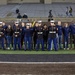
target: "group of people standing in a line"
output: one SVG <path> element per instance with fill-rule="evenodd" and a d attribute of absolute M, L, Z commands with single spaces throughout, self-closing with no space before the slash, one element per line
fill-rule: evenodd
<path fill-rule="evenodd" d="M 28 50 L 32 50 L 34 49 L 38 51 L 39 50 L 40 50 L 44 51 L 45 49 L 49 51 L 54 49 L 55 51 L 60 50 L 58 49 L 70 50 L 68 49 L 73 47 L 72 46 L 73 42 L 74 44 L 74 50 L 75 48 L 75 24 L 73 21 L 70 25 L 67 23 L 62 24 L 61 21 L 58 21 L 57 25 L 54 21 L 55 20 L 51 20 L 49 23 L 49 25 L 43 24 L 45 25 L 42 25 L 42 21 L 34 22 L 36 23 L 27 23 L 21 22 L 23 23 L 15 22 L 13 26 L 9 25 L 7 25 L 3 22 L 0 22 L 0 48 L 4 50 L 5 49 L 12 49 L 13 47 L 13 50 L 17 50 L 17 49 L 19 50 L 24 49 L 25 51 Z M 69 44 L 69 43 L 71 44 L 69 48 Z M 70 38 L 70 43 L 69 40 L 69 36 Z M 63 36 L 63 40 L 62 38 Z M 53 47 L 54 44 L 54 48 Z"/>

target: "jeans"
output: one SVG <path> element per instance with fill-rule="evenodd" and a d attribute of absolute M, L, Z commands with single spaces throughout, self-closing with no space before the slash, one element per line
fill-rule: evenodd
<path fill-rule="evenodd" d="M 32 47 L 31 43 L 32 45 L 32 37 L 24 37 L 25 49 L 26 51 L 26 49 L 31 50 L 31 45 Z"/>
<path fill-rule="evenodd" d="M 43 39 L 37 39 L 36 46 L 36 50 L 39 50 L 40 48 L 40 43 L 42 47 L 42 50 L 44 50 L 44 43 Z"/>
<path fill-rule="evenodd" d="M 21 45 L 20 42 L 21 44 L 20 39 L 21 41 L 20 37 L 14 37 L 14 49 L 15 51 L 18 44 L 18 47 L 19 51 L 21 49 Z"/>
<path fill-rule="evenodd" d="M 57 38 L 48 38 L 48 49 L 50 52 L 51 48 L 52 44 L 51 46 L 52 42 L 53 41 L 55 51 L 57 51 L 58 50 L 57 45 Z"/>
<path fill-rule="evenodd" d="M 8 36 L 6 37 L 7 39 L 7 47 L 10 47 L 12 39 L 12 36 Z"/>
<path fill-rule="evenodd" d="M 60 50 L 62 47 L 62 35 L 58 35 L 58 46 Z"/>
<path fill-rule="evenodd" d="M 68 36 L 64 36 L 64 48 L 68 48 Z"/>

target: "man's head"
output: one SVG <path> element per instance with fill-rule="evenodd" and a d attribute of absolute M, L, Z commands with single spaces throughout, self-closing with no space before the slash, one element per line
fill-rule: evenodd
<path fill-rule="evenodd" d="M 9 30 L 11 27 L 11 25 L 8 25 Z"/>
<path fill-rule="evenodd" d="M 26 29 L 29 29 L 30 27 L 30 23 L 27 23 L 26 25 Z"/>
<path fill-rule="evenodd" d="M 0 23 L 0 27 L 2 27 L 3 26 L 1 21 Z"/>
<path fill-rule="evenodd" d="M 25 23 L 23 21 L 21 25 L 22 25 L 23 28 L 25 25 Z"/>
<path fill-rule="evenodd" d="M 38 23 L 36 23 L 35 26 L 38 27 Z"/>
<path fill-rule="evenodd" d="M 42 26 L 42 21 L 40 19 L 38 22 L 38 26 Z"/>
<path fill-rule="evenodd" d="M 51 20 L 50 23 L 51 26 L 55 26 L 55 21 L 53 20 Z"/>
<path fill-rule="evenodd" d="M 61 26 L 61 21 L 58 21 L 58 25 Z"/>
<path fill-rule="evenodd" d="M 64 26 L 67 27 L 68 27 L 68 23 L 64 23 Z"/>
<path fill-rule="evenodd" d="M 19 23 L 16 23 L 15 26 L 19 26 Z"/>
<path fill-rule="evenodd" d="M 5 22 L 2 22 L 2 25 L 5 26 Z"/>
<path fill-rule="evenodd" d="M 15 26 L 19 26 L 19 22 L 17 21 L 15 21 Z"/>
<path fill-rule="evenodd" d="M 25 27 L 28 29 L 31 27 L 28 25 Z"/>

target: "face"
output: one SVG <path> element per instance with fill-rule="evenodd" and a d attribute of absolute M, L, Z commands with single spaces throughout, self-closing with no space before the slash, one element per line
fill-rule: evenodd
<path fill-rule="evenodd" d="M 19 26 L 20 25 L 16 23 L 15 26 Z"/>
<path fill-rule="evenodd" d="M 22 27 L 26 26 L 24 25 L 26 24 L 22 22 Z"/>
<path fill-rule="evenodd" d="M 54 26 L 56 24 L 52 23 L 51 22 L 51 26 Z"/>
<path fill-rule="evenodd" d="M 58 21 L 58 25 L 61 26 L 61 21 Z"/>
<path fill-rule="evenodd" d="M 38 23 L 36 23 L 35 26 L 38 27 Z"/>
<path fill-rule="evenodd" d="M 3 27 L 5 25 L 4 21 L 3 23 Z"/>
<path fill-rule="evenodd" d="M 0 24 L 0 29 L 2 26 L 2 24 Z"/>
<path fill-rule="evenodd" d="M 11 25 L 8 25 L 8 28 L 11 28 Z"/>
<path fill-rule="evenodd" d="M 44 25 L 45 30 L 47 27 L 47 25 Z"/>
<path fill-rule="evenodd" d="M 65 27 L 68 27 L 68 23 L 65 23 Z"/>
<path fill-rule="evenodd" d="M 30 27 L 32 27 L 32 23 L 30 23 Z"/>
<path fill-rule="evenodd" d="M 39 23 L 37 24 L 40 26 L 43 24 Z"/>
<path fill-rule="evenodd" d="M 27 25 L 26 28 L 29 29 L 31 27 Z"/>

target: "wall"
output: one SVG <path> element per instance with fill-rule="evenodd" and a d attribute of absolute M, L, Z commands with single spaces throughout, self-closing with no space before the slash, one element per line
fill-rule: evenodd
<path fill-rule="evenodd" d="M 75 0 L 45 0 L 45 4 L 57 3 L 75 3 Z"/>
<path fill-rule="evenodd" d="M 40 0 L 24 0 L 21 2 L 28 3 L 40 3 Z"/>
<path fill-rule="evenodd" d="M 40 3 L 40 0 L 8 0 L 8 3 Z"/>
<path fill-rule="evenodd" d="M 0 0 L 0 5 L 6 5 L 8 3 L 40 3 L 40 0 Z M 44 0 L 45 5 L 46 4 L 57 3 L 57 2 L 68 3 L 68 2 L 71 3 L 75 3 L 75 0 Z"/>
<path fill-rule="evenodd" d="M 75 3 L 75 0 L 52 0 L 52 4 L 54 2 L 55 3 L 56 2 L 60 2 L 65 3 L 63 2 L 68 3 Z"/>
<path fill-rule="evenodd" d="M 0 5 L 6 5 L 7 4 L 7 0 L 0 0 Z"/>
<path fill-rule="evenodd" d="M 44 0 L 44 3 L 47 4 L 51 4 L 52 2 L 52 0 Z"/>

